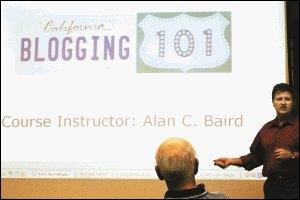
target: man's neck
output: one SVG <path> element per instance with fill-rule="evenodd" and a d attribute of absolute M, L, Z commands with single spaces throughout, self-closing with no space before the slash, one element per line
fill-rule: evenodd
<path fill-rule="evenodd" d="M 277 119 L 279 123 L 283 123 L 287 121 L 293 117 L 289 114 L 290 115 L 277 115 Z"/>
<path fill-rule="evenodd" d="M 197 187 L 195 180 L 190 180 L 192 181 L 187 181 L 183 183 L 176 186 L 171 186 L 170 184 L 166 184 L 168 185 L 168 189 L 171 190 L 183 190 L 195 188 Z"/>
<path fill-rule="evenodd" d="M 280 126 L 281 126 L 286 122 L 292 119 L 293 118 L 291 114 L 287 115 L 277 115 L 277 121 L 279 125 Z"/>

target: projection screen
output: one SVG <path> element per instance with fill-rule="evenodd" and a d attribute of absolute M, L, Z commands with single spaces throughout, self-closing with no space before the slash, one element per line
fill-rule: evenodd
<path fill-rule="evenodd" d="M 230 167 L 223 170 L 213 165 L 213 160 L 221 156 L 235 157 L 247 154 L 254 137 L 263 125 L 274 118 L 276 114 L 272 105 L 271 96 L 272 87 L 277 83 L 287 81 L 286 60 L 285 2 L 181 2 L 1 2 L 1 178 L 59 178 L 156 179 L 155 168 L 155 152 L 161 142 L 170 137 L 180 137 L 190 141 L 195 148 L 200 163 L 197 178 L 204 179 L 263 179 L 260 167 L 248 172 L 244 168 Z"/>

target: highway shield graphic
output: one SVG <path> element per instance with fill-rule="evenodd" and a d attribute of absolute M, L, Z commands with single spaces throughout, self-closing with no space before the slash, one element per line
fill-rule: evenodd
<path fill-rule="evenodd" d="M 226 12 L 213 12 L 207 13 L 205 17 L 198 17 L 202 13 L 174 13 L 172 17 L 165 17 L 172 15 L 169 13 L 139 13 L 137 19 L 138 19 L 137 44 L 137 72 L 231 72 L 231 38 L 230 13 Z"/>

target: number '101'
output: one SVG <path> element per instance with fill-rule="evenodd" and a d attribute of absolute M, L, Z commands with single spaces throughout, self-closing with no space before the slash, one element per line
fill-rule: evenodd
<path fill-rule="evenodd" d="M 176 54 L 182 57 L 186 57 L 190 56 L 193 52 L 194 48 L 194 38 L 192 33 L 188 30 L 180 30 L 175 34 L 174 41 L 174 47 Z M 206 51 L 206 56 L 211 56 L 212 54 L 212 29 L 206 29 L 203 33 L 206 37 L 205 39 L 206 44 L 205 47 L 206 45 L 205 53 Z M 157 31 L 157 36 L 159 36 L 159 57 L 164 57 L 165 53 L 165 32 L 166 31 L 162 30 L 158 32 Z M 187 37 L 188 41 L 188 49 L 183 51 L 180 46 L 180 41 L 181 37 L 185 37 L 183 36 Z"/>

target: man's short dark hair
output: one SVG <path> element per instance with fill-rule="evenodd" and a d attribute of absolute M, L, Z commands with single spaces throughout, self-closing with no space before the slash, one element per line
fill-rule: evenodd
<path fill-rule="evenodd" d="M 278 83 L 280 84 L 276 84 L 273 88 L 272 93 L 272 101 L 274 101 L 275 95 L 278 92 L 290 92 L 292 96 L 292 100 L 294 100 L 294 94 L 295 96 L 294 89 L 289 84 L 283 83 Z"/>

